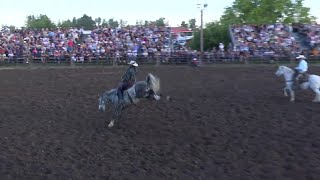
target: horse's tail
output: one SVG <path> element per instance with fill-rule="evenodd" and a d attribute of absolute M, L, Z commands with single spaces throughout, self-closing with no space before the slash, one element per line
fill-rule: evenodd
<path fill-rule="evenodd" d="M 147 75 L 146 81 L 149 87 L 156 93 L 158 93 L 160 89 L 160 79 L 150 73 Z"/>

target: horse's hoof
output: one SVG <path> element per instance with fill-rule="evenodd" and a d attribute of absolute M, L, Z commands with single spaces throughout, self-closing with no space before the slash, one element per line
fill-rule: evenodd
<path fill-rule="evenodd" d="M 160 100 L 161 97 L 156 95 L 154 95 L 155 100 L 158 100 L 156 101 Z"/>
<path fill-rule="evenodd" d="M 113 123 L 109 123 L 108 128 L 111 128 L 115 125 Z"/>

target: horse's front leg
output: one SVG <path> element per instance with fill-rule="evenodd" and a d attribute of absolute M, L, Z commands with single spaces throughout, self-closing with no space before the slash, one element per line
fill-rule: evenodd
<path fill-rule="evenodd" d="M 287 86 L 283 89 L 284 95 L 285 96 L 287 97 L 288 96 L 287 91 L 288 87 L 287 89 Z"/>
<path fill-rule="evenodd" d="M 120 117 L 122 109 L 122 107 L 120 106 L 116 106 L 115 108 L 114 106 L 112 119 L 109 124 L 108 127 L 111 128 L 114 126 L 116 120 L 117 121 L 118 121 Z"/>
<path fill-rule="evenodd" d="M 295 93 L 293 89 L 292 90 L 292 85 L 289 89 L 290 95 L 290 101 L 293 102 L 295 101 Z"/>

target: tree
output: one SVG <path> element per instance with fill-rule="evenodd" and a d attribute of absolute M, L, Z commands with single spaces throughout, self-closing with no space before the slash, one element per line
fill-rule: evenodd
<path fill-rule="evenodd" d="M 120 20 L 119 24 L 121 28 L 122 27 L 125 27 L 127 25 L 127 21 L 125 21 L 121 19 Z"/>
<path fill-rule="evenodd" d="M 292 10 L 293 10 L 293 18 L 294 16 L 293 22 L 310 23 L 311 21 L 315 21 L 316 20 L 314 16 L 310 16 L 310 8 L 304 7 L 303 6 L 303 0 L 296 0 L 296 4 L 294 6 Z"/>
<path fill-rule="evenodd" d="M 72 22 L 72 23 L 75 27 L 77 25 L 77 21 L 76 17 L 73 17 Z"/>
<path fill-rule="evenodd" d="M 179 26 L 188 28 L 188 23 L 187 25 L 185 21 L 182 21 L 181 25 Z"/>
<path fill-rule="evenodd" d="M 51 18 L 49 18 L 45 15 L 39 14 L 41 15 L 37 16 L 31 15 L 27 16 L 26 25 L 27 28 L 41 29 L 42 28 L 54 28 L 57 26 L 49 19 Z"/>
<path fill-rule="evenodd" d="M 99 27 L 101 23 L 101 18 L 99 17 L 97 18 L 95 18 L 95 22 Z"/>
<path fill-rule="evenodd" d="M 159 27 L 161 26 L 165 26 L 166 25 L 165 20 L 165 18 L 161 17 L 163 18 L 159 18 L 159 19 L 155 21 L 155 25 Z"/>
<path fill-rule="evenodd" d="M 106 20 L 104 19 L 103 18 L 101 26 L 108 26 L 108 24 Z"/>
<path fill-rule="evenodd" d="M 230 40 L 228 32 L 228 27 L 222 24 L 218 21 L 214 22 L 213 22 L 206 24 L 206 28 L 204 28 L 204 50 L 208 50 L 218 46 L 220 42 L 227 44 L 231 41 Z M 200 32 L 198 31 L 194 33 L 194 37 L 192 40 L 190 45 L 192 49 L 195 49 L 200 50 Z"/>
<path fill-rule="evenodd" d="M 75 27 L 75 25 L 71 22 L 72 21 L 68 19 L 68 20 L 60 22 L 56 25 L 59 27 L 66 28 Z"/>
<path fill-rule="evenodd" d="M 189 28 L 193 30 L 196 28 L 196 19 L 190 19 L 189 22 Z"/>
<path fill-rule="evenodd" d="M 303 0 L 271 0 L 273 1 L 267 0 L 235 0 L 231 7 L 227 7 L 221 19 L 223 23 L 229 22 L 252 24 L 266 24 L 278 22 L 284 22 L 288 23 L 299 22 L 310 22 L 311 20 L 310 13 L 309 15 L 310 8 L 303 7 Z"/>
<path fill-rule="evenodd" d="M 112 17 L 110 20 L 109 18 L 108 25 L 111 26 L 113 28 L 117 28 L 119 25 L 118 21 L 115 21 Z"/>
<path fill-rule="evenodd" d="M 150 22 L 146 20 L 145 19 L 144 26 L 148 27 L 146 26 L 149 26 Z"/>
<path fill-rule="evenodd" d="M 78 20 L 77 18 L 76 27 L 80 28 L 78 27 L 83 27 L 85 29 L 93 29 L 95 25 L 95 21 L 92 18 L 92 17 L 85 14 L 80 18 Z"/>

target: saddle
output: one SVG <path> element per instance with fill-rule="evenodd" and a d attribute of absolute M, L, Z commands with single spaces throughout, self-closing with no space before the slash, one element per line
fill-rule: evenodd
<path fill-rule="evenodd" d="M 307 73 L 300 73 L 297 77 L 298 80 L 297 80 L 299 84 L 303 83 L 308 82 L 309 78 L 310 75 Z"/>
<path fill-rule="evenodd" d="M 123 91 L 123 95 L 121 97 L 120 93 L 121 93 L 119 89 L 117 92 L 118 97 L 124 99 L 126 94 L 127 95 L 129 96 L 127 96 L 128 98 L 131 102 L 131 103 L 136 104 L 140 101 L 139 100 L 135 98 L 132 97 L 135 97 L 136 94 L 133 88 L 132 89 L 131 87 Z"/>

